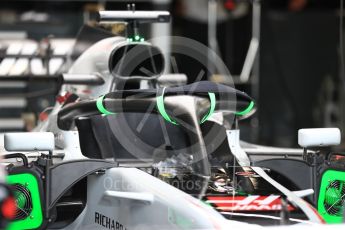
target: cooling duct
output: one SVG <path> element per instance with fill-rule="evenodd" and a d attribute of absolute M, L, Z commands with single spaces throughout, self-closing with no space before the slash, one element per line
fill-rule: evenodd
<path fill-rule="evenodd" d="M 321 215 L 327 223 L 341 223 L 343 219 L 344 212 L 345 198 L 345 172 L 335 170 L 331 169 L 333 170 L 328 170 L 324 173 L 322 177 L 319 195 L 318 202 L 318 210 Z"/>
<path fill-rule="evenodd" d="M 34 229 L 38 228 L 42 225 L 43 219 L 40 191 L 39 183 L 36 176 L 32 174 L 28 173 L 20 173 L 7 176 L 7 180 L 14 195 L 15 200 L 17 209 L 15 214 L 14 221 L 10 224 L 8 228 L 9 230 L 28 229 Z"/>

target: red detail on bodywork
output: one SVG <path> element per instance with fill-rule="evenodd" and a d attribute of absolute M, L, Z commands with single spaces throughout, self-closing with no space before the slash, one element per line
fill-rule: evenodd
<path fill-rule="evenodd" d="M 335 160 L 341 160 L 345 159 L 345 156 L 343 155 L 335 155 Z"/>
<path fill-rule="evenodd" d="M 60 104 L 63 104 L 68 98 L 71 94 L 72 93 L 67 93 L 69 92 L 65 93 L 64 95 L 59 95 L 56 97 L 56 101 Z"/>
<path fill-rule="evenodd" d="M 245 212 L 260 211 L 277 211 L 281 210 L 281 200 L 280 196 L 270 195 L 272 196 L 216 196 L 206 196 L 206 202 L 211 204 L 220 210 L 225 211 L 241 211 Z M 294 206 L 288 205 L 288 210 L 290 211 L 294 210 Z"/>
<path fill-rule="evenodd" d="M 85 89 L 81 91 L 83 92 L 81 93 L 87 94 L 91 94 L 93 92 L 89 89 Z"/>
<path fill-rule="evenodd" d="M 39 115 L 39 120 L 41 121 L 45 121 L 48 117 L 49 115 L 45 112 L 41 112 Z"/>

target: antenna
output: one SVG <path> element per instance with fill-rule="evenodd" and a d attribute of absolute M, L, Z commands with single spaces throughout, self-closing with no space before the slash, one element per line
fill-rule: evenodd
<path fill-rule="evenodd" d="M 133 32 L 128 36 L 129 41 L 139 42 L 140 41 L 144 41 L 144 38 L 141 37 L 139 33 L 139 28 L 140 24 L 149 23 L 166 23 L 170 22 L 170 13 L 167 11 L 136 11 L 135 4 L 127 4 L 127 11 L 99 11 L 97 19 L 100 23 L 112 23 L 125 22 L 129 25 Z"/>

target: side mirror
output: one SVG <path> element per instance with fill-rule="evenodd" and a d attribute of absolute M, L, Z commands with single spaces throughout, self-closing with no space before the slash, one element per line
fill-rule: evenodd
<path fill-rule="evenodd" d="M 17 133 L 5 133 L 4 138 L 4 146 L 7 151 L 38 151 L 36 150 L 43 151 L 53 151 L 55 146 L 54 137 L 53 133 L 49 132 L 19 132 Z"/>
<path fill-rule="evenodd" d="M 313 128 L 309 129 L 300 129 L 298 132 L 298 143 L 301 147 L 305 148 L 314 147 L 319 147 L 332 146 L 339 145 L 341 141 L 341 134 L 339 129 L 337 128 Z"/>

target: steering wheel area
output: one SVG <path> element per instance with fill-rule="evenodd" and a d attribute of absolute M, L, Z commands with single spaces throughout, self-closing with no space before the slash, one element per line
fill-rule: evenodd
<path fill-rule="evenodd" d="M 58 125 L 60 129 L 69 130 L 74 127 L 75 120 L 81 117 L 86 117 L 94 115 L 113 115 L 117 113 L 153 113 L 160 114 L 166 121 L 179 126 L 185 131 L 191 143 L 198 143 L 190 147 L 193 158 L 192 167 L 198 176 L 203 180 L 203 185 L 199 197 L 202 197 L 206 189 L 211 173 L 208 157 L 200 125 L 210 118 L 214 112 L 220 112 L 231 113 L 235 115 L 237 119 L 243 119 L 252 115 L 255 111 L 255 104 L 252 98 L 245 93 L 228 86 L 206 81 L 202 81 L 193 84 L 172 88 L 127 90 L 117 91 L 109 93 L 94 100 L 76 102 L 67 105 L 62 108 L 58 114 Z"/>

